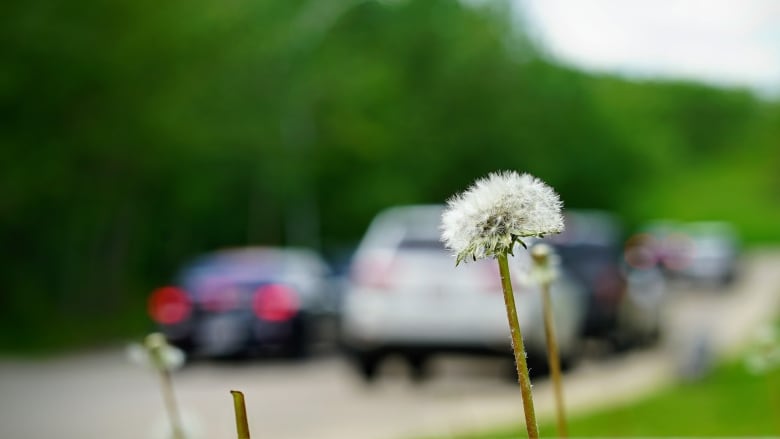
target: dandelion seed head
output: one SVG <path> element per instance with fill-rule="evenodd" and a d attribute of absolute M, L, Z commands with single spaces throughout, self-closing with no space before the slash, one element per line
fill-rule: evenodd
<path fill-rule="evenodd" d="M 531 260 L 531 264 L 526 271 L 521 273 L 519 281 L 522 285 L 529 286 L 533 286 L 549 284 L 556 280 L 559 274 L 560 258 L 552 247 L 545 243 L 538 243 L 533 245 L 530 250 Z"/>
<path fill-rule="evenodd" d="M 463 193 L 453 196 L 447 203 L 447 207 L 442 216 L 442 242 L 455 253 L 457 263 L 470 259 L 478 259 L 510 253 L 517 241 L 524 245 L 522 238 L 529 237 L 541 237 L 563 231 L 562 204 L 558 195 L 552 188 L 537 178 L 527 174 L 519 174 L 513 171 L 505 171 L 491 174 L 477 181 Z"/>
<path fill-rule="evenodd" d="M 146 337 L 143 344 L 132 344 L 128 346 L 126 352 L 131 362 L 147 367 L 155 369 L 172 371 L 181 368 L 184 364 L 186 360 L 186 356 L 183 351 L 174 346 L 170 345 L 162 334 L 154 333 Z"/>

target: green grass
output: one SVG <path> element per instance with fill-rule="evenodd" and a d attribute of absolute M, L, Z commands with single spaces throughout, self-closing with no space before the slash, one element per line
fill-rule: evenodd
<path fill-rule="evenodd" d="M 700 381 L 682 384 L 662 391 L 639 402 L 595 413 L 572 417 L 569 423 L 569 432 L 572 437 L 703 436 L 780 436 L 780 371 L 776 370 L 769 375 L 757 376 L 748 373 L 740 362 L 719 367 L 710 375 Z M 525 429 L 518 425 L 488 432 L 461 435 L 459 439 L 501 439 L 526 437 Z M 540 425 L 540 435 L 550 437 L 556 435 L 554 423 L 547 422 Z"/>

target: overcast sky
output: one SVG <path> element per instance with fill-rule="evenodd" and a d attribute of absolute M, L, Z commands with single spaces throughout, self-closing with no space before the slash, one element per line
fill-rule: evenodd
<path fill-rule="evenodd" d="M 555 58 L 589 70 L 613 72 L 642 77 L 657 76 L 694 79 L 716 84 L 745 85 L 767 94 L 780 96 L 780 0 L 516 0 L 531 29 L 532 36 Z"/>

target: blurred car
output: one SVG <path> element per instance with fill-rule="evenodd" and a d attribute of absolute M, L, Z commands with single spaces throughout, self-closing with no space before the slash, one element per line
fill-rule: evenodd
<path fill-rule="evenodd" d="M 350 357 L 364 378 L 373 380 L 382 361 L 390 355 L 400 355 L 407 360 L 414 377 L 424 377 L 427 360 L 434 354 L 453 352 L 511 355 L 506 312 L 497 264 L 493 259 L 470 262 L 456 268 L 454 258 L 441 244 L 439 226 L 443 205 L 394 207 L 381 213 L 374 219 L 353 258 L 350 284 L 345 294 L 342 316 L 342 337 Z M 529 264 L 528 252 L 518 250 L 510 260 L 517 310 L 532 372 L 546 368 L 545 339 L 541 308 L 541 297 L 537 288 L 519 284 L 524 272 L 523 265 Z M 552 288 L 557 336 L 561 355 L 564 362 L 573 358 L 577 351 L 581 324 L 584 314 L 582 290 L 564 273 Z"/>
<path fill-rule="evenodd" d="M 700 284 L 728 285 L 735 280 L 737 274 L 740 244 L 738 234 L 732 225 L 724 222 L 702 222 L 680 223 L 668 221 L 656 221 L 645 227 L 644 232 L 636 239 L 644 239 L 651 250 L 653 259 L 665 272 L 671 278 L 681 279 Z"/>
<path fill-rule="evenodd" d="M 652 264 L 630 265 L 625 263 L 625 258 L 621 224 L 613 214 L 600 210 L 570 209 L 565 212 L 565 229 L 563 233 L 549 237 L 545 240 L 554 246 L 561 259 L 562 266 L 586 291 L 586 317 L 582 329 L 582 336 L 610 341 L 620 347 L 648 344 L 657 340 L 660 334 L 665 284 L 661 271 Z M 633 260 L 638 260 L 638 252 L 645 247 L 631 246 Z"/>
<path fill-rule="evenodd" d="M 694 281 L 726 285 L 731 283 L 735 280 L 737 272 L 739 251 L 739 241 L 737 232 L 730 224 L 723 222 L 694 222 L 687 225 L 685 230 L 691 241 L 687 257 L 690 262 L 683 270 L 683 274 Z"/>
<path fill-rule="evenodd" d="M 204 255 L 182 268 L 175 285 L 162 287 L 154 291 L 149 298 L 149 314 L 172 343 L 192 353 L 207 356 L 227 356 L 259 351 L 272 351 L 295 357 L 304 356 L 315 341 L 319 341 L 335 312 L 334 297 L 328 283 L 328 268 L 319 255 L 310 250 L 285 248 L 240 248 Z"/>

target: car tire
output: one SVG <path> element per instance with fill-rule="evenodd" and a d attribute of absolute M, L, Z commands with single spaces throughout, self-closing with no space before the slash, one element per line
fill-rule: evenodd
<path fill-rule="evenodd" d="M 310 340 L 310 335 L 308 330 L 309 324 L 307 319 L 304 315 L 300 315 L 292 321 L 292 333 L 285 349 L 284 355 L 289 358 L 298 360 L 306 358 L 310 355 L 310 349 L 311 345 Z"/>
<path fill-rule="evenodd" d="M 408 364 L 411 380 L 419 384 L 429 378 L 429 357 L 428 355 L 416 353 L 417 354 L 409 354 L 405 357 Z"/>
<path fill-rule="evenodd" d="M 653 346 L 659 343 L 662 337 L 662 331 L 659 324 L 654 328 L 646 334 L 644 336 L 641 345 L 643 347 L 648 347 Z"/>
<path fill-rule="evenodd" d="M 529 376 L 532 378 L 543 377 L 548 376 L 550 372 L 550 368 L 549 364 L 545 355 L 533 354 L 529 354 L 526 360 L 529 371 Z"/>
<path fill-rule="evenodd" d="M 376 381 L 378 377 L 378 374 L 383 357 L 379 352 L 353 352 L 352 355 L 354 364 L 363 381 L 370 384 Z"/>
<path fill-rule="evenodd" d="M 736 269 L 732 269 L 722 275 L 718 281 L 719 286 L 724 289 L 731 287 L 735 284 L 737 276 Z"/>

